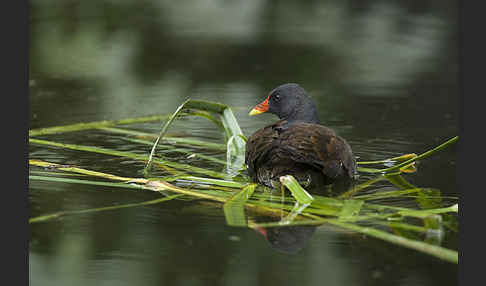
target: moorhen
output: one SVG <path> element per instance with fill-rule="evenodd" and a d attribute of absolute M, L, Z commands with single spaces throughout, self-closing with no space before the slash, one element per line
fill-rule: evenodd
<path fill-rule="evenodd" d="M 258 130 L 248 138 L 246 146 L 245 163 L 250 177 L 255 181 L 270 187 L 279 187 L 279 176 L 291 174 L 304 186 L 329 185 L 341 178 L 348 179 L 354 179 L 357 175 L 356 160 L 348 143 L 331 129 L 325 126 L 321 125 L 314 102 L 302 87 L 294 83 L 286 83 L 272 90 L 264 101 L 254 107 L 249 114 L 251 116 L 267 112 L 277 115 L 281 120 Z"/>

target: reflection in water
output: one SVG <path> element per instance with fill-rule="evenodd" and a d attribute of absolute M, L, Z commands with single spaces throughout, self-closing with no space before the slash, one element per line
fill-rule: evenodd
<path fill-rule="evenodd" d="M 288 226 L 284 227 L 273 227 L 269 228 L 257 227 L 255 230 L 263 236 L 273 249 L 283 253 L 290 254 L 295 254 L 305 247 L 313 235 L 316 228 L 315 226 Z"/>
<path fill-rule="evenodd" d="M 311 183 L 306 189 L 309 193 L 322 195 L 324 196 L 335 197 L 346 192 L 350 191 L 357 185 L 357 181 L 349 178 L 344 177 L 336 180 L 331 184 L 320 184 L 320 181 L 317 181 L 317 183 Z"/>

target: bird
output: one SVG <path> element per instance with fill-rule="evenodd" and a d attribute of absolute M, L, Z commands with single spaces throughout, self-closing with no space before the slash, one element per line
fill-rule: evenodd
<path fill-rule="evenodd" d="M 291 174 L 304 186 L 329 185 L 340 179 L 353 180 L 358 177 L 356 159 L 350 146 L 345 139 L 337 135 L 335 131 L 321 124 L 315 103 L 311 96 L 297 83 L 285 83 L 271 90 L 266 98 L 249 112 L 250 116 L 267 112 L 276 115 L 280 120 L 257 130 L 247 139 L 245 154 L 245 164 L 249 175 L 253 181 L 274 188 L 280 186 L 279 177 Z"/>

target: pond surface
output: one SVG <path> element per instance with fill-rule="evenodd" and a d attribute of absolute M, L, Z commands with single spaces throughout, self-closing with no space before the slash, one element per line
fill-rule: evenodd
<path fill-rule="evenodd" d="M 409 153 L 423 153 L 458 134 L 457 2 L 453 1 L 235 1 L 187 1 L 176 5 L 171 1 L 140 1 L 30 1 L 29 73 L 30 129 L 104 120 L 112 120 L 157 114 L 171 114 L 187 98 L 215 101 L 230 105 L 245 136 L 278 119 L 269 113 L 249 118 L 248 111 L 263 99 L 268 91 L 283 83 L 296 81 L 316 99 L 321 121 L 348 140 L 359 160 L 379 160 Z M 411 285 L 457 285 L 458 265 L 406 248 L 327 225 L 298 229 L 304 241 L 287 253 L 269 243 L 258 230 L 227 225 L 221 204 L 202 200 L 173 200 L 162 203 L 95 213 L 70 215 L 30 225 L 29 266 L 30 285 Z M 161 198 L 159 193 L 111 187 L 29 180 L 29 217 L 59 212 L 141 202 Z M 142 177 L 144 163 L 131 159 L 30 144 L 28 158 L 63 164 L 130 177 Z M 402 176 L 414 186 L 438 189 L 444 198 L 457 202 L 456 165 L 457 146 L 453 146 L 417 163 L 417 171 Z M 97 129 L 37 137 L 58 142 L 102 147 L 148 155 L 152 146 L 137 144 L 119 135 Z M 209 142 L 224 143 L 224 135 L 210 122 L 201 118 L 187 117 L 176 121 L 169 131 L 172 136 L 190 137 Z M 178 153 L 166 153 L 170 160 L 218 170 L 218 166 Z M 447 231 L 440 245 L 458 250 L 457 233 Z M 129 126 L 136 130 L 159 133 L 161 121 Z M 200 151 L 224 160 L 225 152 Z M 363 182 L 373 177 L 363 174 L 358 181 Z M 31 166 L 31 172 L 47 171 Z"/>

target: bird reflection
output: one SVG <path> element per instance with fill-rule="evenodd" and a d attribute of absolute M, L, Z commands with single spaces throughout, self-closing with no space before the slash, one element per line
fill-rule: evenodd
<path fill-rule="evenodd" d="M 317 226 L 288 226 L 284 227 L 272 227 L 268 228 L 258 227 L 254 229 L 262 235 L 269 244 L 271 248 L 285 254 L 295 254 L 297 253 L 306 246 L 313 234 Z"/>
<path fill-rule="evenodd" d="M 299 225 L 297 226 L 264 227 L 260 226 L 254 227 L 254 230 L 261 234 L 269 244 L 271 248 L 282 253 L 291 254 L 295 254 L 305 247 L 316 230 L 317 226 L 309 225 Z M 335 197 L 343 193 L 351 190 L 355 185 L 355 181 L 347 178 L 342 178 L 331 184 L 317 184 L 318 180 L 313 180 L 312 183 L 306 186 L 306 190 L 310 193 L 322 195 L 330 197 Z M 291 212 L 285 218 L 281 218 L 281 222 L 282 222 L 292 217 L 292 214 L 297 215 L 304 209 L 299 208 L 297 204 Z M 301 206 L 305 208 L 305 205 Z M 290 219 L 291 222 L 294 219 Z"/>

